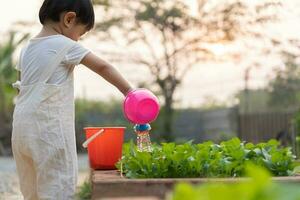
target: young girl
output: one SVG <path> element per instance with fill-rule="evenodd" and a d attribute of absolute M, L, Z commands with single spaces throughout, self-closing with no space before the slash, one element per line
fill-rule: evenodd
<path fill-rule="evenodd" d="M 75 65 L 83 64 L 101 76 L 116 87 L 125 95 L 131 90 L 131 86 L 114 67 L 101 59 L 77 42 L 83 34 L 92 29 L 94 25 L 94 10 L 90 0 L 45 0 L 40 8 L 39 17 L 40 21 L 43 26 L 39 34 L 35 37 L 29 40 L 28 44 L 22 49 L 18 65 L 21 75 L 20 92 L 17 98 L 13 119 L 12 147 L 20 183 L 20 188 L 25 200 L 36 200 L 40 199 L 55 200 L 66 200 L 73 199 L 77 180 L 77 160 L 74 125 L 74 104 L 73 71 Z"/>

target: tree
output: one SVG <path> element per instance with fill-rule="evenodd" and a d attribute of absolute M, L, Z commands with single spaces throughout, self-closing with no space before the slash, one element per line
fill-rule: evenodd
<path fill-rule="evenodd" d="M 264 10 L 274 6 L 278 6 L 279 3 L 273 1 L 260 3 L 256 5 L 250 5 L 245 1 L 240 1 L 242 0 L 218 2 L 214 4 L 207 0 L 198 0 L 195 11 L 181 0 L 116 0 L 112 1 L 104 0 L 95 0 L 95 4 L 102 5 L 104 14 L 101 21 L 97 23 L 96 29 L 101 31 L 98 35 L 105 39 L 112 39 L 113 41 L 122 43 L 128 48 L 138 46 L 140 54 L 136 54 L 130 58 L 134 63 L 146 66 L 152 74 L 153 82 L 159 87 L 160 93 L 164 101 L 163 116 L 164 114 L 164 133 L 163 137 L 167 140 L 171 140 L 172 125 L 174 113 L 174 94 L 189 70 L 201 61 L 220 59 L 215 56 L 213 51 L 212 46 L 216 44 L 222 44 L 232 42 L 243 35 L 251 35 L 255 37 L 264 37 L 257 29 L 257 24 L 261 24 L 276 18 L 276 14 L 272 13 L 263 13 Z M 124 59 L 128 62 L 128 58 Z"/>
<path fill-rule="evenodd" d="M 288 108 L 293 108 L 291 109 L 299 108 L 300 104 L 300 72 L 299 63 L 296 62 L 296 58 L 300 56 L 287 52 L 283 52 L 284 61 L 285 69 L 278 69 L 276 72 L 275 78 L 271 81 L 269 85 L 270 95 L 270 99 L 269 104 L 274 107 L 279 108 L 286 110 Z"/>

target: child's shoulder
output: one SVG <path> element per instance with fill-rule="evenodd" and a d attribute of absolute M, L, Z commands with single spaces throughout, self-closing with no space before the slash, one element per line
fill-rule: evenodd
<path fill-rule="evenodd" d="M 59 40 L 73 44 L 76 44 L 77 42 L 63 35 L 59 34 L 58 35 L 54 35 L 52 36 L 57 36 L 58 41 Z"/>
<path fill-rule="evenodd" d="M 38 52 L 43 51 L 46 49 L 48 50 L 46 51 L 53 51 L 57 52 L 61 50 L 61 49 L 65 47 L 69 49 L 68 52 L 72 52 L 77 49 L 81 46 L 79 43 L 63 35 L 56 34 L 58 35 L 52 35 L 48 36 L 38 37 L 30 39 L 29 43 L 28 44 L 29 49 L 30 49 L 35 52 L 40 51 Z M 27 49 L 27 47 L 23 48 L 26 49 Z"/>
<path fill-rule="evenodd" d="M 55 34 L 57 35 L 52 35 L 40 37 L 35 37 L 30 39 L 29 42 L 35 44 L 33 43 L 40 44 L 46 44 L 44 45 L 53 44 L 51 45 L 55 44 L 59 46 L 66 44 L 67 46 L 67 44 L 71 45 L 75 45 L 77 42 L 65 36 L 60 34 Z"/>
<path fill-rule="evenodd" d="M 70 47 L 70 51 L 83 48 L 85 49 L 85 47 L 83 47 L 80 43 L 69 38 L 63 35 L 58 35 L 58 36 L 53 38 L 55 38 L 55 41 L 53 41 L 56 45 L 54 46 L 60 46 L 58 47 L 64 46 L 68 46 Z"/>

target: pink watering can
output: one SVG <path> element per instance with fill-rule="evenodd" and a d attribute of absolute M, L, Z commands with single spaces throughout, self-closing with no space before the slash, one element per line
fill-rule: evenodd
<path fill-rule="evenodd" d="M 159 103 L 157 98 L 153 93 L 146 89 L 140 88 L 141 89 L 136 89 L 131 91 L 127 94 L 123 104 L 123 111 L 125 116 L 131 123 L 138 124 L 146 124 L 151 122 L 154 121 L 157 117 L 159 113 L 160 108 Z"/>

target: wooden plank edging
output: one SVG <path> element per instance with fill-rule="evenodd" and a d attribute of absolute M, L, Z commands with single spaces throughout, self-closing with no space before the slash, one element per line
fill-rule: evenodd
<path fill-rule="evenodd" d="M 159 199 L 164 199 L 166 194 L 172 190 L 175 184 L 182 182 L 186 182 L 194 184 L 199 184 L 211 182 L 230 183 L 245 181 L 249 180 L 249 178 L 179 178 L 139 179 L 129 179 L 120 176 L 120 173 L 116 170 L 93 170 L 91 175 L 92 187 L 92 199 L 99 200 L 103 198 L 122 197 L 151 197 L 155 196 Z M 277 182 L 292 183 L 296 183 L 300 184 L 300 176 L 291 176 L 289 177 L 272 177 L 272 181 L 273 180 Z"/>

